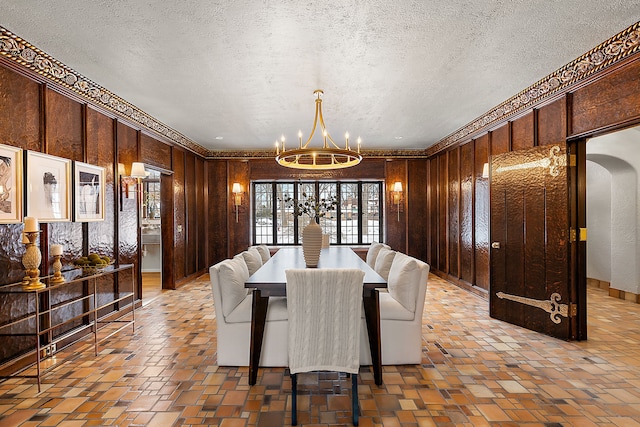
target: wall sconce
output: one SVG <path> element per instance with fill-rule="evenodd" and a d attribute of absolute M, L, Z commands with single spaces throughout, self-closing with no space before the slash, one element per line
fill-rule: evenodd
<path fill-rule="evenodd" d="M 402 195 L 403 191 L 402 184 L 400 181 L 396 181 L 393 186 L 392 189 L 391 194 L 392 202 L 396 205 L 397 213 L 398 217 L 397 218 L 398 222 L 400 219 L 400 205 L 402 201 Z"/>
<path fill-rule="evenodd" d="M 489 178 L 489 163 L 484 163 L 483 165 L 482 178 Z"/>
<path fill-rule="evenodd" d="M 241 186 L 240 183 L 234 182 L 232 188 L 232 192 L 234 197 L 234 201 L 233 201 L 235 209 L 236 218 L 236 222 L 238 222 L 238 214 L 239 208 L 242 203 L 242 199 L 243 191 Z"/>

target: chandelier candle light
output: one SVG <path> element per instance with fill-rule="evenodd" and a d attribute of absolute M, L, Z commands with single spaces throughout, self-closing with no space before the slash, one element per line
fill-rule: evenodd
<path fill-rule="evenodd" d="M 345 143 L 344 148 L 340 148 L 331 137 L 326 129 L 322 112 L 322 99 L 323 91 L 318 89 L 314 91 L 316 108 L 312 130 L 307 141 L 303 145 L 302 132 L 298 132 L 299 143 L 297 148 L 287 150 L 285 146 L 285 138 L 283 134 L 280 141 L 275 141 L 277 163 L 283 166 L 296 169 L 319 170 L 326 170 L 346 168 L 354 166 L 360 163 L 363 157 L 360 155 L 361 139 L 357 138 L 357 151 L 352 150 L 349 145 L 349 136 L 348 131 L 345 135 Z M 316 148 L 309 147 L 311 141 L 317 128 L 319 122 L 322 131 L 323 139 L 323 143 L 322 147 Z"/>

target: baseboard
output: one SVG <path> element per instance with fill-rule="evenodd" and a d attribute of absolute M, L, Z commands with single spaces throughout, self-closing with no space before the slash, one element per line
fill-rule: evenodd
<path fill-rule="evenodd" d="M 640 295 L 630 292 L 612 288 L 610 282 L 591 278 L 587 278 L 587 286 L 602 289 L 607 291 L 610 297 L 611 297 L 635 303 L 640 304 Z"/>

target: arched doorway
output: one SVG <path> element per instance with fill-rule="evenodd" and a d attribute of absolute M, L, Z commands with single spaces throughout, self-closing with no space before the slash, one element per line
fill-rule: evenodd
<path fill-rule="evenodd" d="M 589 233 L 587 244 L 587 280 L 591 283 L 607 289 L 610 295 L 624 299 L 637 300 L 640 293 L 640 277 L 638 265 L 638 230 L 640 223 L 638 216 L 638 171 L 640 167 L 640 128 L 636 127 L 590 139 L 586 146 L 587 172 L 586 184 L 587 202 L 587 226 Z"/>

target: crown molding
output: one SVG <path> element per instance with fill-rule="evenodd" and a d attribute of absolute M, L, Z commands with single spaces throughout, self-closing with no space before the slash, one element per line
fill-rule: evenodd
<path fill-rule="evenodd" d="M 108 110 L 160 135 L 185 148 L 203 156 L 208 155 L 210 151 L 186 137 L 179 132 L 166 125 L 125 100 L 87 78 L 6 29 L 0 25 L 0 54 L 15 63 L 34 72 L 48 80 L 57 84 L 71 91 L 85 100 Z"/>
<path fill-rule="evenodd" d="M 631 26 L 564 66 L 495 107 L 473 121 L 444 138 L 437 143 L 425 150 L 425 155 L 430 156 L 451 146 L 467 140 L 472 136 L 485 131 L 496 124 L 514 116 L 540 103 L 553 95 L 566 91 L 578 83 L 582 82 L 594 74 L 603 70 L 627 58 L 640 51 L 640 21 Z"/>
<path fill-rule="evenodd" d="M 478 134 L 530 108 L 559 93 L 565 92 L 576 84 L 640 51 L 640 23 L 639 21 L 601 44 L 495 107 L 473 121 L 444 138 L 429 148 L 421 150 L 365 150 L 361 153 L 369 157 L 380 158 L 384 157 L 407 158 L 429 157 L 442 150 L 465 141 Z M 151 116 L 135 106 L 87 78 L 4 28 L 0 25 L 0 54 L 11 61 L 71 91 L 92 104 L 102 107 L 166 138 L 175 144 L 209 159 L 242 159 L 274 157 L 272 150 L 209 150 Z"/>

